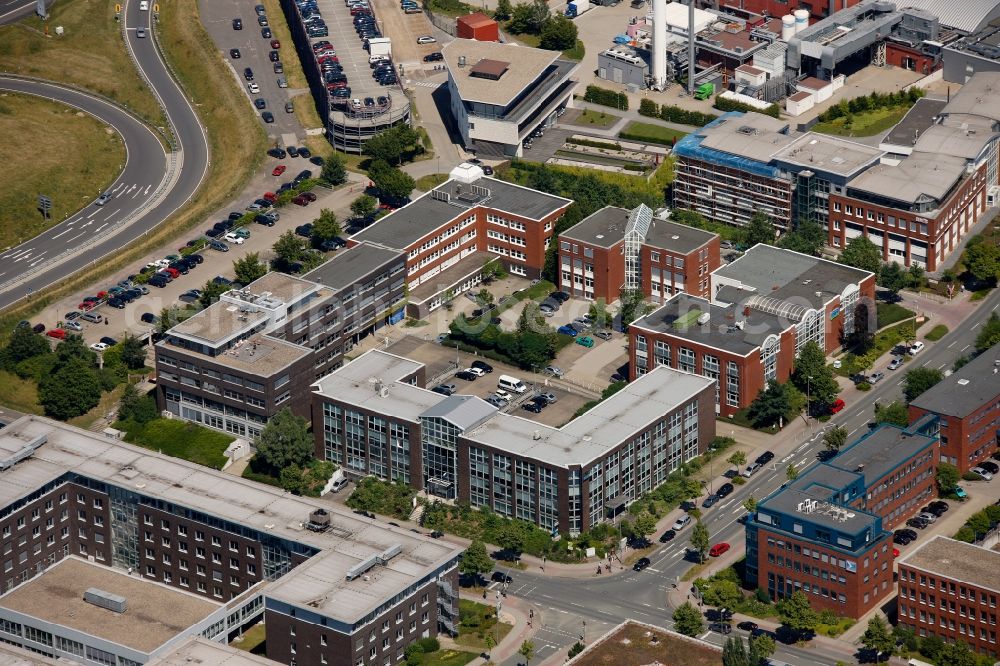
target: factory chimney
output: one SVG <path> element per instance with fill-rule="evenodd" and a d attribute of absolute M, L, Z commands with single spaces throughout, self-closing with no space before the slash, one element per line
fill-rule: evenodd
<path fill-rule="evenodd" d="M 689 9 L 688 24 L 688 92 L 693 95 L 695 91 L 695 13 L 694 0 L 688 0 Z"/>
<path fill-rule="evenodd" d="M 667 0 L 653 0 L 653 14 L 652 67 L 653 89 L 662 90 L 666 85 L 666 39 L 667 35 L 666 18 L 666 10 Z"/>

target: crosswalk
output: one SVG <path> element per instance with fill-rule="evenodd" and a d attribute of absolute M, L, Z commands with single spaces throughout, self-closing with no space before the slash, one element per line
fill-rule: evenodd
<path fill-rule="evenodd" d="M 439 87 L 443 85 L 443 82 L 415 81 L 417 82 L 413 82 L 413 85 L 421 87 L 425 87 L 434 89 Z"/>

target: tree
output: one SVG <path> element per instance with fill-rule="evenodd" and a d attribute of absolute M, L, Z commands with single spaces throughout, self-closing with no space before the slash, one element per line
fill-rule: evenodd
<path fill-rule="evenodd" d="M 578 31 L 575 23 L 562 14 L 558 14 L 545 22 L 541 29 L 540 38 L 540 48 L 547 50 L 561 51 L 573 48 L 576 44 L 578 37 Z"/>
<path fill-rule="evenodd" d="M 907 279 L 907 283 L 909 287 L 918 288 L 924 285 L 925 271 L 919 264 L 914 263 L 908 268 Z"/>
<path fill-rule="evenodd" d="M 611 327 L 613 318 L 607 307 L 607 304 L 602 296 L 594 302 L 590 304 L 588 313 L 593 323 L 593 328 L 596 330 L 606 329 Z"/>
<path fill-rule="evenodd" d="M 515 34 L 529 33 L 538 35 L 551 14 L 548 5 L 544 0 L 534 0 L 529 3 L 520 3 L 514 6 L 508 26 L 508 30 Z"/>
<path fill-rule="evenodd" d="M 746 646 L 741 637 L 737 636 L 727 638 L 723 646 L 722 659 L 723 666 L 750 666 L 749 655 L 747 652 Z"/>
<path fill-rule="evenodd" d="M 936 481 L 939 489 L 942 494 L 948 494 L 952 493 L 959 483 L 960 477 L 957 467 L 949 463 L 941 462 L 938 466 L 936 473 Z"/>
<path fill-rule="evenodd" d="M 313 222 L 313 227 L 311 233 L 311 240 L 314 246 L 319 246 L 325 241 L 331 240 L 342 233 L 342 228 L 335 214 L 330 209 L 322 209 L 319 215 Z"/>
<path fill-rule="evenodd" d="M 0 355 L 4 367 L 11 369 L 23 360 L 37 356 L 51 353 L 51 348 L 46 338 L 33 332 L 29 326 L 19 326 L 12 332 L 7 344 Z"/>
<path fill-rule="evenodd" d="M 277 474 L 285 467 L 293 465 L 304 467 L 313 459 L 314 441 L 308 430 L 308 423 L 304 418 L 294 415 L 287 406 L 272 417 L 256 439 L 254 443 L 257 450 L 257 455 L 273 473 Z"/>
<path fill-rule="evenodd" d="M 824 352 L 815 341 L 809 341 L 803 347 L 796 359 L 793 373 L 791 378 L 793 383 L 799 391 L 806 393 L 811 404 L 828 405 L 834 401 L 839 390 L 839 386 L 834 377 L 832 371 L 827 364 Z"/>
<path fill-rule="evenodd" d="M 492 572 L 495 566 L 494 561 L 490 557 L 482 541 L 474 540 L 462 555 L 460 560 L 459 567 L 460 573 L 478 578 L 487 573 Z"/>
<path fill-rule="evenodd" d="M 783 248 L 809 255 L 818 256 L 826 241 L 826 235 L 820 225 L 815 222 L 807 221 L 800 221 L 796 229 L 784 234 L 778 239 L 777 246 Z"/>
<path fill-rule="evenodd" d="M 839 259 L 840 263 L 871 272 L 877 276 L 882 263 L 882 252 L 874 243 L 864 236 L 858 236 L 850 240 L 842 252 Z"/>
<path fill-rule="evenodd" d="M 690 602 L 686 602 L 675 609 L 672 615 L 675 630 L 679 633 L 692 637 L 698 636 L 703 631 L 703 623 L 701 613 Z"/>
<path fill-rule="evenodd" d="M 391 167 L 386 161 L 374 160 L 369 170 L 369 175 L 376 189 L 385 196 L 397 199 L 408 199 L 416 185 L 413 178 L 396 168 Z"/>
<path fill-rule="evenodd" d="M 903 393 L 907 403 L 911 402 L 923 393 L 944 379 L 944 374 L 940 369 L 925 367 L 919 367 L 905 372 L 903 383 Z"/>
<path fill-rule="evenodd" d="M 954 643 L 943 643 L 937 657 L 937 663 L 948 666 L 977 666 L 978 662 L 976 654 L 971 651 L 968 645 L 962 641 L 958 641 Z"/>
<path fill-rule="evenodd" d="M 768 658 L 775 652 L 776 646 L 774 639 L 769 634 L 761 633 L 756 635 L 752 635 L 749 640 L 749 660 L 750 666 L 762 666 Z"/>
<path fill-rule="evenodd" d="M 514 523 L 508 523 L 496 529 L 495 541 L 502 549 L 519 553 L 523 551 L 524 545 L 524 530 Z"/>
<path fill-rule="evenodd" d="M 898 300 L 898 292 L 908 284 L 909 278 L 905 270 L 897 262 L 893 261 L 885 264 L 881 267 L 878 278 L 878 284 L 890 294 L 890 301 Z"/>
<path fill-rule="evenodd" d="M 146 347 L 137 337 L 127 333 L 119 344 L 121 361 L 127 369 L 132 370 L 140 369 L 144 367 L 146 358 Z"/>
<path fill-rule="evenodd" d="M 130 420 L 140 424 L 144 424 L 157 418 L 158 414 L 154 398 L 148 395 L 141 395 L 133 384 L 126 385 L 119 403 L 118 416 L 122 421 Z"/>
<path fill-rule="evenodd" d="M 976 338 L 975 345 L 977 351 L 982 352 L 1000 343 L 1000 316 L 994 310 L 984 324 L 982 329 Z"/>
<path fill-rule="evenodd" d="M 839 451 L 841 447 L 845 444 L 848 436 L 848 431 L 843 426 L 835 426 L 824 433 L 823 439 L 824 447 L 829 451 Z"/>
<path fill-rule="evenodd" d="M 801 591 L 795 591 L 792 595 L 783 599 L 777 603 L 776 608 L 779 618 L 783 624 L 793 631 L 800 633 L 813 632 L 819 620 L 818 615 L 811 607 L 807 596 Z"/>
<path fill-rule="evenodd" d="M 761 243 L 773 245 L 775 241 L 775 229 L 772 220 L 765 213 L 757 212 L 752 217 L 746 226 L 742 229 L 742 242 L 749 248 Z"/>
<path fill-rule="evenodd" d="M 333 185 L 340 185 L 347 181 L 347 173 L 344 161 L 340 155 L 336 153 L 327 158 L 321 173 L 321 180 Z"/>
<path fill-rule="evenodd" d="M 356 218 L 364 218 L 372 214 L 376 211 L 378 204 L 378 200 L 368 194 L 362 194 L 351 203 L 350 208 L 352 215 Z"/>
<path fill-rule="evenodd" d="M 747 455 L 742 451 L 736 451 L 727 459 L 727 463 L 728 462 L 738 469 L 747 463 Z"/>
<path fill-rule="evenodd" d="M 789 385 L 779 383 L 774 380 L 770 380 L 766 388 L 761 391 L 748 408 L 748 417 L 755 427 L 759 428 L 773 426 L 788 415 L 792 410 L 792 403 L 788 392 Z"/>
<path fill-rule="evenodd" d="M 875 614 L 869 621 L 866 629 L 860 640 L 863 646 L 868 649 L 876 652 L 878 661 L 883 653 L 889 653 L 894 649 L 896 641 L 889 629 L 888 625 L 881 615 Z"/>
<path fill-rule="evenodd" d="M 420 134 L 408 124 L 401 124 L 380 132 L 366 141 L 363 148 L 363 154 L 371 156 L 375 161 L 380 160 L 390 164 L 398 164 L 405 153 L 412 150 L 418 152 L 422 150 Z"/>
<path fill-rule="evenodd" d="M 476 295 L 476 302 L 485 307 L 491 305 L 494 301 L 494 297 L 492 293 L 486 288 L 482 288 Z"/>
<path fill-rule="evenodd" d="M 970 244 L 966 247 L 964 262 L 971 275 L 977 280 L 987 282 L 996 282 L 1000 277 L 1000 247 L 986 242 L 982 242 L 974 245 Z"/>
<path fill-rule="evenodd" d="M 753 494 L 751 494 L 744 500 L 742 504 L 745 510 L 750 513 L 756 512 L 757 500 Z"/>
<path fill-rule="evenodd" d="M 207 308 L 213 303 L 217 301 L 222 294 L 229 290 L 230 286 L 210 280 L 202 286 L 199 298 L 199 303 L 203 308 Z M 176 312 L 170 310 L 165 308 L 160 317 L 160 322 L 161 328 L 166 325 L 168 329 L 178 323 Z"/>
<path fill-rule="evenodd" d="M 96 406 L 100 402 L 101 386 L 97 371 L 93 366 L 81 357 L 72 357 L 53 372 L 43 377 L 38 389 L 39 401 L 44 408 L 47 415 L 59 420 L 66 420 L 85 413 Z"/>
<path fill-rule="evenodd" d="M 709 549 L 710 542 L 710 538 L 708 529 L 700 519 L 696 521 L 692 531 L 689 542 L 692 548 L 699 552 L 700 561 L 704 561 L 706 555 Z"/>
<path fill-rule="evenodd" d="M 525 666 L 528 666 L 535 655 L 535 646 L 533 642 L 526 640 L 522 642 L 517 653 L 525 659 Z"/>
<path fill-rule="evenodd" d="M 493 19 L 501 23 L 510 19 L 513 11 L 513 7 L 510 0 L 498 0 L 496 7 L 493 13 Z"/>
<path fill-rule="evenodd" d="M 876 422 L 892 424 L 905 428 L 909 423 L 908 411 L 905 405 L 899 401 L 895 401 L 885 406 L 877 402 L 875 403 L 874 412 Z"/>
<path fill-rule="evenodd" d="M 507 271 L 505 270 L 501 261 L 497 259 L 492 259 L 483 264 L 480 274 L 485 284 L 489 284 L 496 280 L 504 279 L 507 275 Z"/>
<path fill-rule="evenodd" d="M 530 332 L 546 332 L 548 329 L 544 316 L 541 311 L 537 302 L 528 300 L 523 308 L 516 324 L 516 332 L 522 336 Z"/>
<path fill-rule="evenodd" d="M 656 529 L 656 518 L 647 512 L 644 512 L 637 517 L 633 524 L 633 531 L 640 536 L 645 537 L 653 533 Z"/>
<path fill-rule="evenodd" d="M 798 476 L 798 471 L 794 463 L 789 463 L 786 469 L 786 477 L 788 481 L 794 481 Z"/>
<path fill-rule="evenodd" d="M 737 583 L 731 580 L 716 580 L 703 592 L 703 600 L 706 604 L 720 608 L 733 608 L 743 597 L 742 593 Z"/>
<path fill-rule="evenodd" d="M 293 231 L 289 230 L 282 234 L 274 244 L 272 248 L 276 256 L 277 261 L 286 268 L 302 258 L 305 252 L 302 241 Z"/>
<path fill-rule="evenodd" d="M 493 633 L 488 631 L 484 637 L 484 646 L 486 650 L 486 660 L 490 661 L 491 657 L 490 653 L 492 649 L 496 646 L 496 641 L 493 635 Z"/>
<path fill-rule="evenodd" d="M 620 304 L 618 315 L 619 316 L 622 330 L 627 330 L 627 327 L 644 313 L 644 294 L 639 290 L 635 290 L 623 289 L 621 293 Z"/>
<path fill-rule="evenodd" d="M 233 267 L 236 279 L 243 284 L 247 285 L 262 277 L 268 272 L 268 268 L 266 264 L 260 261 L 258 252 L 251 252 L 233 262 Z"/>

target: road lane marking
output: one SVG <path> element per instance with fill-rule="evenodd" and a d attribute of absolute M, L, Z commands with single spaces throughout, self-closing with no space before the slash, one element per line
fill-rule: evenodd
<path fill-rule="evenodd" d="M 72 228 L 67 228 L 67 229 L 52 237 L 52 239 L 56 239 L 75 230 Z"/>

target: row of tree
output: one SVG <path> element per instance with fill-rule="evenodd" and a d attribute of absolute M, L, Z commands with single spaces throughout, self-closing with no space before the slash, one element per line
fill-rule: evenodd
<path fill-rule="evenodd" d="M 507 30 L 514 34 L 525 34 L 536 35 L 540 37 L 539 47 L 543 49 L 561 51 L 574 48 L 577 44 L 578 32 L 576 25 L 562 14 L 551 15 L 548 3 L 543 0 L 532 0 L 532 2 L 513 4 L 508 0 L 499 0 L 493 14 L 495 20 L 506 23 Z"/>

